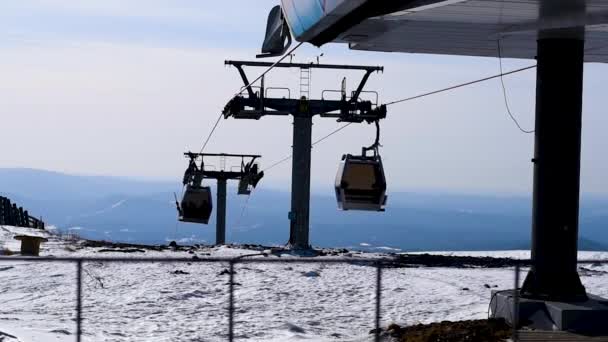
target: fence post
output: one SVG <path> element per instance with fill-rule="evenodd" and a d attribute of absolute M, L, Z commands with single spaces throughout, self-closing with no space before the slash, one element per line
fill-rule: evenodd
<path fill-rule="evenodd" d="M 76 341 L 81 342 L 82 326 L 82 259 L 77 261 L 77 292 L 76 323 L 77 325 L 76 330 Z"/>
<path fill-rule="evenodd" d="M 3 203 L 5 225 L 10 225 L 11 223 L 11 214 L 10 201 L 7 199 L 5 199 Z"/>
<path fill-rule="evenodd" d="M 22 210 L 22 220 L 24 224 L 24 227 L 31 227 L 29 218 L 29 214 L 27 210 Z"/>
<path fill-rule="evenodd" d="M 15 203 L 12 204 L 11 215 L 11 225 L 16 226 L 18 226 L 18 209 Z"/>
<path fill-rule="evenodd" d="M 234 260 L 231 260 L 229 266 L 229 304 L 228 311 L 229 309 L 229 327 L 228 340 L 231 342 L 234 340 Z"/>
<path fill-rule="evenodd" d="M 9 199 L 5 204 L 6 215 L 6 219 L 7 225 L 13 225 L 13 214 L 12 205 Z"/>
<path fill-rule="evenodd" d="M 7 225 L 11 225 L 12 221 L 12 209 L 11 205 L 10 200 L 6 199 L 4 203 L 5 222 Z"/>
<path fill-rule="evenodd" d="M 4 198 L 3 197 L 0 203 L 2 213 L 1 214 L 2 224 L 4 225 L 8 225 L 8 213 L 6 209 L 6 199 Z"/>
<path fill-rule="evenodd" d="M 0 225 L 5 225 L 5 207 L 4 205 L 5 199 L 4 197 L 0 197 Z"/>
<path fill-rule="evenodd" d="M 22 207 L 18 207 L 16 214 L 17 216 L 17 222 L 19 227 L 23 227 L 25 226 L 23 220 L 23 209 Z"/>
<path fill-rule="evenodd" d="M 381 310 L 381 304 L 382 282 L 382 265 L 380 261 L 377 265 L 376 280 L 376 302 L 375 325 L 375 342 L 380 342 L 380 332 Z"/>
<path fill-rule="evenodd" d="M 18 209 L 16 206 L 16 204 L 12 204 L 12 225 L 14 226 L 18 226 L 19 222 L 18 221 Z"/>
<path fill-rule="evenodd" d="M 514 294 L 513 303 L 513 342 L 519 342 L 518 334 L 519 304 L 519 300 L 520 292 L 519 288 L 520 278 L 519 280 L 520 274 L 520 265 L 517 263 L 515 266 Z"/>
<path fill-rule="evenodd" d="M 22 216 L 22 211 L 23 211 L 22 207 L 18 207 L 16 211 L 17 226 L 19 227 L 23 227 Z"/>
<path fill-rule="evenodd" d="M 15 223 L 14 209 L 13 205 L 9 199 L 7 206 L 7 210 L 9 214 L 9 225 L 13 225 L 14 227 Z"/>

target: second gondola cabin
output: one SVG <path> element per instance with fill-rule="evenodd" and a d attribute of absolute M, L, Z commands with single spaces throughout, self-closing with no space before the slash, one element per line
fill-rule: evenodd
<path fill-rule="evenodd" d="M 379 155 L 371 156 L 354 156 L 349 154 L 343 156 L 336 176 L 335 189 L 339 209 L 344 210 L 384 211 L 387 200 L 386 190 L 387 188 L 382 162 Z"/>
<path fill-rule="evenodd" d="M 179 220 L 184 222 L 204 224 L 208 224 L 212 211 L 213 207 L 211 189 L 210 187 L 200 186 L 188 186 L 185 192 L 180 205 L 180 215 Z"/>

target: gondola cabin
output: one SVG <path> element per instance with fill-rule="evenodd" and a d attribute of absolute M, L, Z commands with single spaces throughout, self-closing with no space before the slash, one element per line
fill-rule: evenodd
<path fill-rule="evenodd" d="M 180 213 L 179 220 L 184 222 L 204 224 L 208 224 L 213 208 L 211 189 L 210 187 L 196 186 L 188 186 L 185 192 L 180 205 Z"/>
<path fill-rule="evenodd" d="M 335 189 L 339 209 L 344 210 L 379 211 L 384 211 L 387 199 L 386 192 L 387 186 L 381 159 L 379 155 L 373 156 L 354 156 L 350 154 L 343 156 L 336 176 Z"/>

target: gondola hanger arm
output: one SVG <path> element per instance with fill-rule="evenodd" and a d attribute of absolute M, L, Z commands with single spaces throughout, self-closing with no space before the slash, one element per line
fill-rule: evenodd
<path fill-rule="evenodd" d="M 362 152 L 363 156 L 367 155 L 367 151 L 373 151 L 375 156 L 376 155 L 378 154 L 378 149 L 381 145 L 380 144 L 380 127 L 379 120 L 375 120 L 376 131 L 376 135 L 374 143 L 368 147 L 363 147 Z"/>

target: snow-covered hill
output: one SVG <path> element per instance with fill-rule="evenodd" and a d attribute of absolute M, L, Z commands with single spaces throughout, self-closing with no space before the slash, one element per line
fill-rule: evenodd
<path fill-rule="evenodd" d="M 83 276 L 84 341 L 218 341 L 226 339 L 227 327 L 228 282 L 227 265 L 194 263 L 190 264 L 166 264 L 150 263 L 118 264 L 102 262 L 85 264 Z M 368 341 L 374 324 L 376 270 L 372 267 L 353 264 L 343 265 L 317 264 L 241 264 L 236 267 L 236 299 L 235 333 L 238 340 L 261 341 Z M 404 324 L 450 320 L 486 318 L 491 290 L 513 288 L 514 269 L 396 268 L 383 271 L 382 324 L 386 325 L 393 322 Z M 0 341 L 45 342 L 74 340 L 76 295 L 75 266 L 71 264 L 0 261 Z M 70 241 L 49 235 L 49 242 L 43 245 L 41 254 L 45 256 L 100 257 L 232 257 L 252 253 L 251 249 L 223 247 L 204 247 L 181 251 L 101 252 L 104 247 L 82 247 L 82 241 Z M 583 281 L 590 292 L 608 297 L 608 267 L 588 265 L 581 273 Z M 16 234 L 41 232 L 22 228 L 0 227 L 0 246 L 13 251 L 19 251 L 19 242 L 13 239 Z M 528 258 L 526 251 L 498 252 L 452 253 L 459 255 L 491 256 Z M 341 256 L 355 260 L 383 257 L 379 254 L 337 253 Z M 586 259 L 608 259 L 608 253 L 582 252 L 580 257 Z"/>

